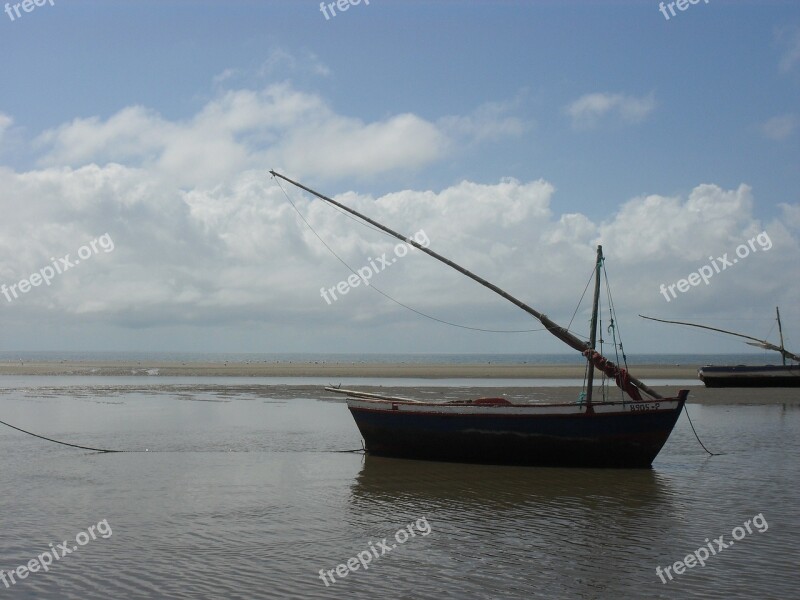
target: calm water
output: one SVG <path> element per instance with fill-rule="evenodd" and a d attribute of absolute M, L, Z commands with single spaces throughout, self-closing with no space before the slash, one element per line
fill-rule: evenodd
<path fill-rule="evenodd" d="M 478 598 L 792 598 L 800 584 L 799 406 L 689 406 L 695 425 L 707 446 L 726 455 L 708 459 L 695 441 L 684 416 L 651 471 L 611 471 L 471 466 L 379 459 L 335 451 L 359 448 L 361 439 L 344 405 L 307 398 L 273 399 L 268 388 L 248 391 L 130 390 L 102 380 L 94 387 L 40 387 L 33 378 L 30 385 L 5 385 L 0 391 L 0 419 L 43 434 L 81 444 L 136 450 L 130 453 L 100 454 L 55 445 L 0 427 L 0 568 L 9 572 L 66 539 L 71 547 L 80 533 L 106 519 L 97 536 L 48 568 L 0 590 L 8 598 Z M 733 529 L 760 513 L 769 528 L 761 534 L 753 524 L 752 533 L 664 585 L 656 574 L 655 567 L 672 565 L 720 535 L 729 544 Z M 367 556 L 385 538 L 397 547 L 356 571 L 326 587 L 318 575 L 358 555 Z M 416 534 L 400 545 L 395 532 L 410 525 Z"/>

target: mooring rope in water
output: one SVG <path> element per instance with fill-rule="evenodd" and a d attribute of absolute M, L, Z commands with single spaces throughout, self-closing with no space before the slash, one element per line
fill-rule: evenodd
<path fill-rule="evenodd" d="M 4 421 L 0 420 L 0 424 L 37 438 L 58 444 L 86 450 L 94 451 L 104 453 L 113 453 L 128 452 L 123 450 L 119 450 L 103 449 L 79 445 L 65 442 L 46 437 L 23 429 L 10 424 Z"/>
<path fill-rule="evenodd" d="M 690 424 L 692 430 L 698 442 L 705 451 L 711 456 L 719 456 L 725 453 L 714 453 L 708 450 L 699 437 L 692 422 L 691 418 L 688 412 L 688 408 L 684 402 L 684 410 L 686 414 Z"/>
<path fill-rule="evenodd" d="M 105 449 L 91 447 L 60 441 L 28 431 L 1 420 L 0 419 L 0 424 L 34 437 L 58 444 L 76 448 L 104 453 L 127 453 L 136 452 L 138 451 Z M 366 451 L 362 444 L 362 448 L 350 450 L 334 450 L 324 451 L 322 452 L 337 453 L 365 453 Z M 145 451 L 149 453 L 149 449 Z"/>

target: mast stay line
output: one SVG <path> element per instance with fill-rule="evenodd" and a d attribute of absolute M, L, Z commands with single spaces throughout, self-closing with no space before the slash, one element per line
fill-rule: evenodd
<path fill-rule="evenodd" d="M 273 170 L 269 170 L 271 175 L 278 177 L 307 192 L 359 218 L 390 235 L 412 246 L 445 264 L 494 292 L 539 320 L 551 334 L 582 354 L 588 351 L 593 352 L 595 356 L 600 356 L 591 347 L 589 343 L 580 339 L 550 319 L 545 315 L 488 281 L 436 252 L 364 215 L 347 206 L 320 193 Z M 641 381 L 626 373 L 627 379 L 638 388 L 654 398 L 661 400 L 662 396 Z M 586 356 L 591 361 L 593 356 Z"/>

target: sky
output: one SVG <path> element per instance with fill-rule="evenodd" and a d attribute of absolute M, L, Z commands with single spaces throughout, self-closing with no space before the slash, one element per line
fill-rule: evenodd
<path fill-rule="evenodd" d="M 642 320 L 638 314 L 703 323 L 777 341 L 775 307 L 780 305 L 787 347 L 800 348 L 800 4 L 795 1 L 572 1 L 364 0 L 356 4 L 297 0 L 38 0 L 41 4 L 7 3 L 0 22 L 0 351 L 106 351 L 384 353 L 539 353 L 570 352 L 525 312 L 435 260 L 347 217 L 318 199 L 269 174 L 273 169 L 373 218 L 464 266 L 588 340 L 591 289 L 584 294 L 601 243 L 617 327 L 628 353 L 745 352 L 751 350 L 735 338 Z M 609 297 L 604 284 L 601 302 L 603 336 L 609 340 Z"/>

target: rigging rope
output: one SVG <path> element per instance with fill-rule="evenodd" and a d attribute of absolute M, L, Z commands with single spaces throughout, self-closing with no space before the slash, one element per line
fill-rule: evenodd
<path fill-rule="evenodd" d="M 616 314 L 607 273 L 605 269 L 605 261 L 603 261 L 603 270 L 605 278 L 606 287 L 609 304 L 609 309 L 611 313 L 611 322 L 609 326 L 614 341 L 617 364 L 619 364 L 619 353 L 621 351 L 626 371 L 628 368 L 627 357 L 625 353 L 622 341 L 621 332 L 619 338 L 619 352 L 617 350 L 617 335 L 618 325 L 615 320 Z M 704 450 L 711 456 L 718 456 L 723 454 L 710 452 L 700 439 L 693 424 L 687 408 L 686 403 L 684 403 L 684 409 L 691 428 L 697 441 Z"/>
<path fill-rule="evenodd" d="M 605 265 L 605 260 L 603 260 L 602 268 L 605 280 L 605 284 L 609 307 L 610 317 L 610 323 L 607 330 L 611 333 L 615 351 L 615 361 L 618 366 L 620 364 L 619 353 L 622 352 L 622 358 L 626 372 L 629 368 L 627 361 L 627 357 L 624 350 L 621 331 L 618 324 L 616 316 L 616 312 L 611 292 L 611 288 Z M 626 400 L 624 394 L 620 388 L 620 395 L 623 402 Z M 617 345 L 617 337 L 619 337 L 619 342 Z M 619 336 L 616 335 L 619 331 Z"/>
<path fill-rule="evenodd" d="M 627 357 L 625 353 L 622 341 L 622 335 L 616 320 L 616 312 L 611 291 L 609 280 L 605 267 L 605 260 L 603 263 L 603 270 L 605 278 L 606 288 L 612 320 L 610 327 L 613 327 L 615 331 L 619 331 L 619 342 L 618 349 L 622 354 L 623 361 L 626 369 L 628 369 Z M 617 352 L 616 337 L 614 334 L 615 348 L 615 356 L 619 365 L 619 352 Z"/>
<path fill-rule="evenodd" d="M 581 297 L 578 302 L 571 318 L 566 328 L 569 331 L 574 320 L 576 315 L 579 310 L 591 282 L 594 277 L 595 268 L 593 267 Z"/>
<path fill-rule="evenodd" d="M 596 344 L 596 348 L 599 347 L 599 354 L 604 355 L 603 323 L 602 316 L 602 305 L 601 307 L 602 298 L 598 296 L 597 317 L 597 328 L 599 335 L 599 339 Z M 604 369 L 601 373 L 600 382 L 598 386 L 602 395 L 602 399 L 605 403 L 607 399 L 607 375 Z M 592 361 L 587 362 L 590 368 L 595 368 Z"/>
<path fill-rule="evenodd" d="M 502 330 L 488 329 L 468 326 L 447 321 L 422 312 L 401 302 L 384 292 L 373 284 L 370 284 L 370 288 L 374 290 L 389 300 L 421 316 L 443 324 L 459 328 L 475 331 L 497 333 L 527 333 L 532 332 L 545 331 L 547 328 L 542 328 L 519 330 Z M 273 178 L 294 210 L 305 224 L 330 253 L 352 273 L 358 275 L 356 271 L 327 244 L 303 215 L 292 201 L 278 179 L 273 176 Z M 371 226 L 370 228 L 381 233 L 386 234 Z M 355 219 L 349 215 L 347 216 L 355 221 Z M 343 211 L 337 211 L 345 214 Z"/>

